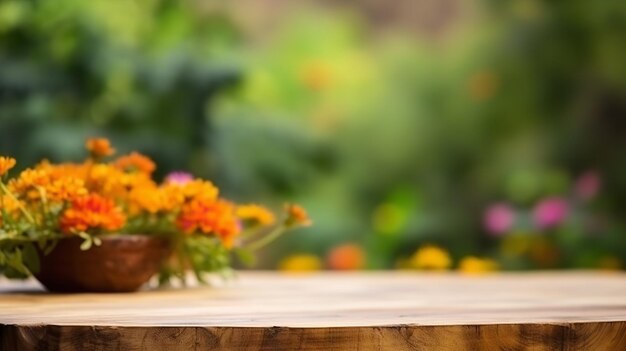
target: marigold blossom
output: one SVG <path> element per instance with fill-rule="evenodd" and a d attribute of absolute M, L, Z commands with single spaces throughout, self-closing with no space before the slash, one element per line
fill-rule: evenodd
<path fill-rule="evenodd" d="M 14 167 L 16 163 L 15 159 L 10 157 L 0 156 L 0 176 L 1 176 L 5 175 L 8 171 Z"/>
<path fill-rule="evenodd" d="M 11 192 L 24 195 L 23 197 L 30 200 L 36 200 L 40 198 L 41 194 L 38 188 L 43 188 L 49 185 L 51 176 L 49 170 L 41 169 L 33 169 L 29 168 L 21 172 L 18 177 L 10 180 L 8 185 Z"/>
<path fill-rule="evenodd" d="M 196 232 L 200 232 L 206 234 L 213 234 L 218 236 L 223 242 L 225 246 L 230 247 L 234 244 L 234 239 L 241 229 L 240 225 L 235 214 L 235 210 L 234 205 L 229 202 L 222 200 L 212 200 L 204 198 L 197 198 L 182 206 L 181 211 L 176 222 L 178 228 L 183 231 L 190 234 Z"/>
<path fill-rule="evenodd" d="M 111 145 L 109 140 L 105 138 L 91 138 L 86 141 L 86 148 L 90 153 L 92 157 L 98 159 L 112 155 L 115 153 L 115 149 Z"/>
<path fill-rule="evenodd" d="M 98 193 L 106 196 L 112 198 L 123 196 L 129 189 L 144 183 L 152 183 L 149 177 L 142 173 L 136 173 L 128 174 L 109 164 L 94 164 L 89 170 L 86 181 L 86 186 L 90 192 Z"/>
<path fill-rule="evenodd" d="M 84 180 L 72 177 L 65 177 L 53 181 L 47 186 L 45 187 L 46 193 L 48 200 L 55 201 L 69 201 L 73 199 L 87 194 L 87 191 L 85 187 Z"/>
<path fill-rule="evenodd" d="M 155 187 L 138 187 L 131 190 L 128 199 L 130 203 L 132 213 L 135 214 L 144 211 L 153 214 L 163 210 L 167 207 L 167 199 L 162 191 Z"/>
<path fill-rule="evenodd" d="M 291 226 L 295 225 L 308 226 L 312 224 L 312 222 L 305 209 L 297 204 L 287 204 L 286 206 L 287 218 L 285 222 L 286 225 Z"/>
<path fill-rule="evenodd" d="M 182 192 L 187 199 L 197 198 L 201 198 L 208 201 L 217 199 L 219 194 L 219 189 L 213 185 L 210 181 L 206 181 L 198 179 L 186 183 L 182 185 Z"/>
<path fill-rule="evenodd" d="M 20 213 L 19 209 L 21 205 L 19 201 L 12 197 L 5 195 L 0 195 L 0 209 L 9 217 L 14 219 L 18 217 Z M 3 217 L 0 212 L 0 225 L 4 224 L 3 223 Z"/>
<path fill-rule="evenodd" d="M 137 152 L 133 152 L 129 154 L 118 158 L 115 162 L 115 166 L 125 171 L 137 171 L 149 174 L 152 174 L 156 168 L 155 163 L 148 157 Z"/>
<path fill-rule="evenodd" d="M 97 194 L 90 194 L 73 200 L 70 207 L 63 212 L 59 222 L 60 227 L 63 233 L 68 234 L 83 232 L 89 229 L 99 229 L 109 231 L 113 231 L 121 228 L 125 223 L 125 217 L 120 208 L 118 208 L 112 200 L 103 197 Z"/>
<path fill-rule="evenodd" d="M 165 211 L 171 211 L 175 209 L 180 207 L 185 201 L 185 195 L 181 192 L 181 188 L 179 186 L 171 184 L 164 184 L 160 186 L 159 190 L 162 194 L 165 202 L 164 207 Z"/>

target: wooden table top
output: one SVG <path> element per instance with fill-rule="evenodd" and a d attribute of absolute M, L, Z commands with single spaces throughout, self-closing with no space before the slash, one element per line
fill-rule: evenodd
<path fill-rule="evenodd" d="M 626 274 L 588 272 L 508 273 L 479 276 L 403 272 L 317 273 L 300 275 L 259 272 L 241 274 L 235 280 L 212 287 L 145 291 L 127 294 L 48 294 L 33 281 L 17 283 L 0 280 L 0 338 L 6 349 L 56 350 L 103 349 L 115 344 L 123 350 L 148 349 L 186 350 L 188 345 L 209 346 L 218 350 L 293 350 L 343 349 L 358 350 L 483 349 L 512 347 L 516 349 L 589 349 L 626 350 Z"/>

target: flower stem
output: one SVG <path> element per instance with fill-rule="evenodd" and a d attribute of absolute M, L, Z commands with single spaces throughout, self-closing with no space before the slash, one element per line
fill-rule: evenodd
<path fill-rule="evenodd" d="M 275 229 L 267 235 L 257 240 L 245 245 L 246 248 L 250 251 L 256 251 L 262 248 L 268 244 L 272 242 L 282 235 L 285 231 L 287 229 L 285 225 L 281 225 Z"/>
<path fill-rule="evenodd" d="M 49 211 L 46 191 L 43 187 L 37 186 L 36 187 L 36 188 L 40 195 L 42 204 L 42 209 L 43 213 L 42 214 L 45 219 L 48 216 L 50 212 Z"/>
<path fill-rule="evenodd" d="M 7 195 L 13 200 L 17 203 L 20 210 L 24 215 L 32 224 L 36 224 L 35 220 L 34 219 L 30 213 L 24 208 L 22 204 L 6 186 L 1 180 L 0 182 L 0 188 L 3 192 L 3 193 Z"/>

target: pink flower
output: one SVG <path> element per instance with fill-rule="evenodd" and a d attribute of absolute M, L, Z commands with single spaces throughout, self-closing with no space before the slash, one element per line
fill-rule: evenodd
<path fill-rule="evenodd" d="M 509 205 L 505 203 L 497 203 L 488 207 L 485 212 L 483 218 L 485 229 L 490 233 L 496 235 L 503 234 L 510 230 L 515 220 L 515 212 L 513 208 Z"/>
<path fill-rule="evenodd" d="M 587 171 L 577 179 L 574 190 L 576 195 L 580 198 L 584 200 L 590 200 L 596 196 L 600 188 L 601 184 L 601 180 L 599 174 L 595 171 Z"/>
<path fill-rule="evenodd" d="M 179 185 L 183 185 L 193 180 L 194 178 L 192 174 L 186 172 L 180 171 L 175 171 L 170 173 L 166 176 L 165 181 L 167 183 L 171 183 Z"/>
<path fill-rule="evenodd" d="M 545 229 L 557 226 L 563 222 L 569 213 L 569 208 L 568 204 L 564 199 L 557 197 L 545 198 L 537 204 L 533 210 L 532 216 L 536 226 L 541 229 Z"/>

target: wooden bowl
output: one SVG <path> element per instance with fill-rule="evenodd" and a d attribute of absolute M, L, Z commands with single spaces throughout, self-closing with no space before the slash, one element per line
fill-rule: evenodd
<path fill-rule="evenodd" d="M 114 235 L 101 237 L 102 242 L 100 246 L 93 246 L 88 250 L 84 251 L 79 248 L 83 240 L 78 237 L 70 237 L 59 240 L 57 245 L 47 256 L 40 252 L 40 270 L 35 276 L 50 292 L 131 292 L 137 290 L 158 272 L 171 250 L 169 241 L 163 237 L 143 235 Z"/>

